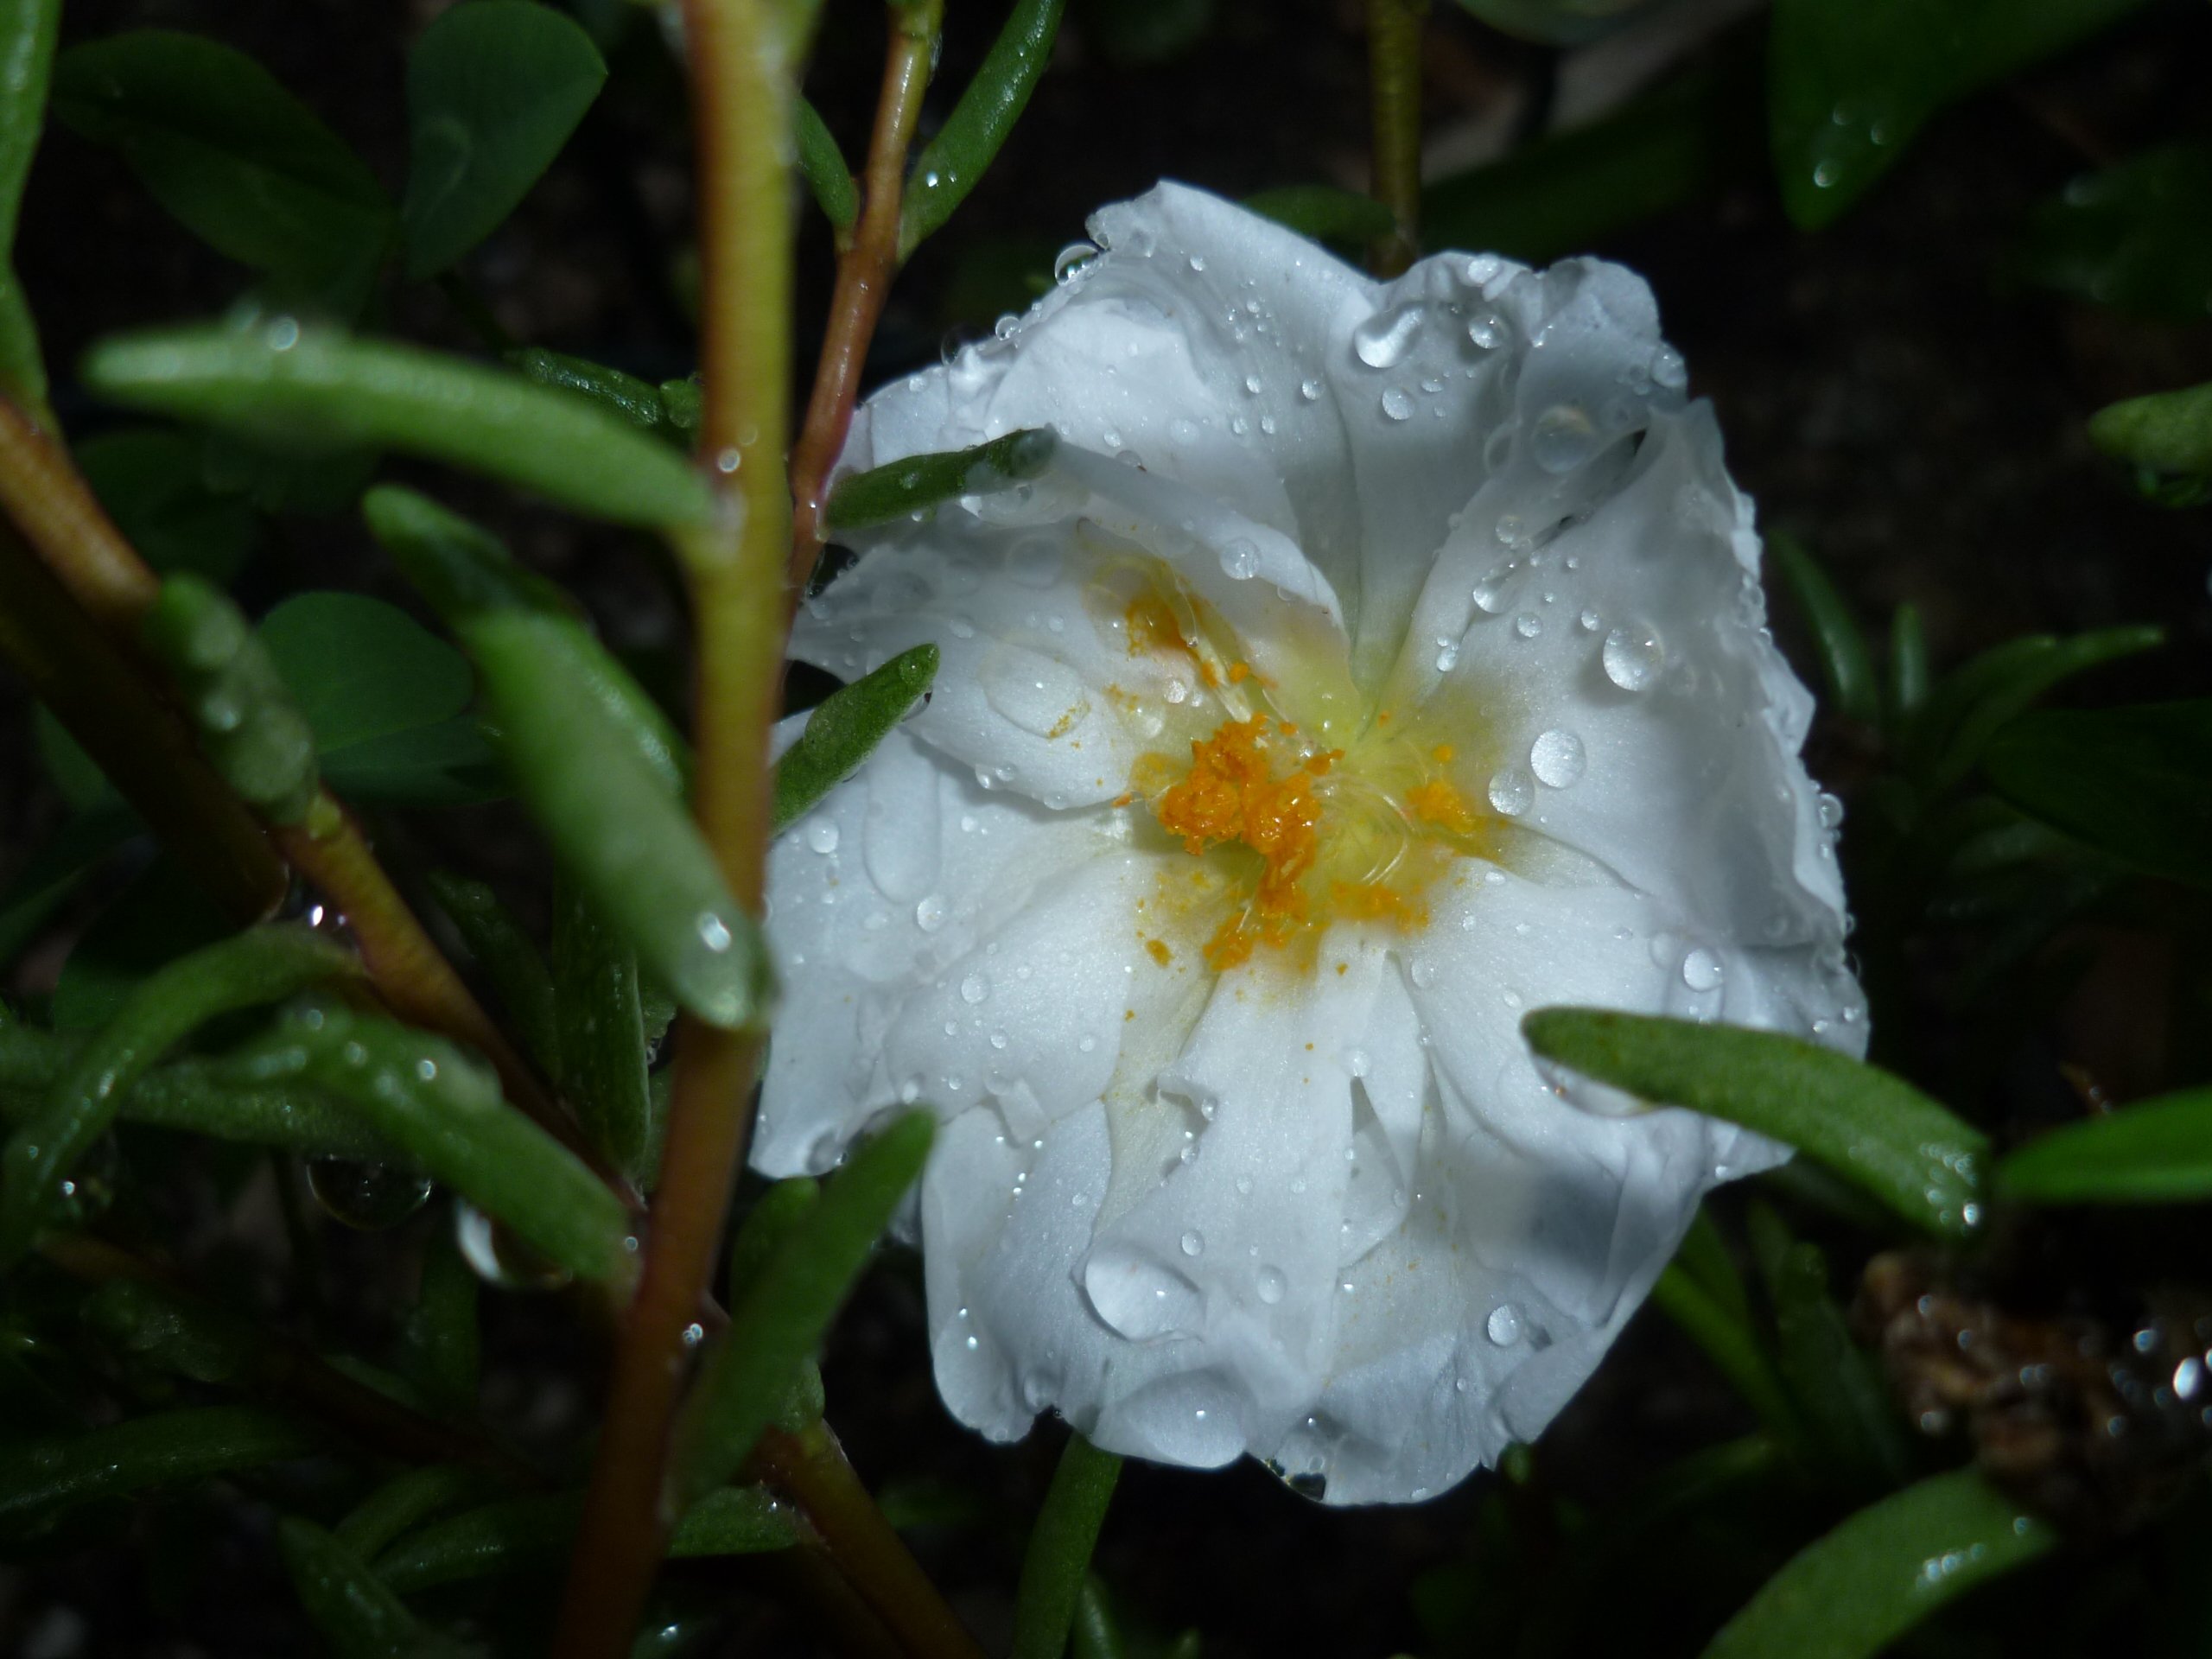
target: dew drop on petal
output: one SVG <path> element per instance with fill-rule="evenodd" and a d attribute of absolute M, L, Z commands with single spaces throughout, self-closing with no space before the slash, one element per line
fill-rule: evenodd
<path fill-rule="evenodd" d="M 925 932 L 934 932 L 942 927 L 947 918 L 948 911 L 945 901 L 941 895 L 933 893 L 924 897 L 917 903 L 914 914 L 917 926 Z"/>
<path fill-rule="evenodd" d="M 1459 660 L 1459 649 L 1456 644 L 1447 641 L 1440 645 L 1434 663 L 1437 672 L 1448 674 L 1455 669 Z"/>
<path fill-rule="evenodd" d="M 1664 661 L 1663 646 L 1656 635 L 1646 624 L 1633 621 L 1616 627 L 1606 636 L 1600 658 L 1606 677 L 1619 689 L 1633 692 L 1646 691 L 1654 683 Z"/>
<path fill-rule="evenodd" d="M 1501 1347 L 1510 1346 L 1520 1339 L 1522 1328 L 1522 1316 L 1516 1306 L 1510 1303 L 1502 1303 L 1491 1311 L 1485 1323 L 1485 1332 L 1491 1343 Z"/>
<path fill-rule="evenodd" d="M 1414 412 L 1414 401 L 1410 394 L 1402 386 L 1393 386 L 1385 390 L 1381 397 L 1381 409 L 1385 416 L 1395 423 L 1408 420 Z"/>
<path fill-rule="evenodd" d="M 1224 573 L 1233 580 L 1242 581 L 1249 580 L 1257 574 L 1262 561 L 1259 548 L 1249 538 L 1236 537 L 1223 545 L 1219 552 L 1219 559 Z"/>
<path fill-rule="evenodd" d="M 1541 617 L 1534 611 L 1523 611 L 1515 617 L 1513 626 L 1516 635 L 1524 639 L 1533 639 L 1539 636 L 1543 629 Z"/>
<path fill-rule="evenodd" d="M 1516 817 L 1526 812 L 1533 803 L 1534 785 L 1529 774 L 1517 766 L 1510 766 L 1498 770 L 1491 779 L 1486 791 L 1492 810 L 1503 816 Z"/>
<path fill-rule="evenodd" d="M 1313 378 L 1306 378 L 1301 382 L 1299 390 L 1301 399 L 1309 403 L 1318 401 L 1321 395 L 1322 388 L 1319 380 Z"/>
<path fill-rule="evenodd" d="M 1670 391 L 1680 391 L 1687 386 L 1688 376 L 1685 360 L 1680 353 L 1670 347 L 1662 346 L 1652 359 L 1649 371 L 1654 385 Z"/>
<path fill-rule="evenodd" d="M 1602 620 L 1597 610 L 1586 608 L 1580 613 L 1578 619 L 1578 626 L 1583 632 L 1594 634 L 1602 627 Z"/>
<path fill-rule="evenodd" d="M 959 995 L 963 1001 L 972 1006 L 982 1003 L 989 996 L 990 987 L 988 980 L 982 974 L 971 974 L 963 978 L 959 988 Z"/>
<path fill-rule="evenodd" d="M 1510 336 L 1510 327 L 1504 319 L 1494 311 L 1484 311 L 1473 318 L 1468 324 L 1467 332 L 1471 342 L 1478 348 L 1485 351 L 1493 350 L 1505 344 Z"/>
<path fill-rule="evenodd" d="M 1540 734 L 1532 744 L 1529 755 L 1529 766 L 1538 781 L 1552 789 L 1567 789 L 1582 777 L 1586 761 L 1585 747 L 1578 734 L 1561 728 L 1553 728 Z"/>
<path fill-rule="evenodd" d="M 1424 308 L 1416 303 L 1376 314 L 1356 327 L 1352 333 L 1353 351 L 1358 361 L 1370 368 L 1387 369 L 1402 360 L 1427 320 Z"/>
<path fill-rule="evenodd" d="M 817 818 L 809 821 L 804 834 L 805 843 L 816 853 L 825 855 L 834 853 L 840 843 L 840 828 L 833 820 Z"/>
<path fill-rule="evenodd" d="M 1724 963 L 1713 952 L 1699 946 L 1688 951 L 1681 962 L 1681 973 L 1684 983 L 1693 991 L 1706 992 L 1719 988 L 1725 976 Z"/>
<path fill-rule="evenodd" d="M 1588 460 L 1596 448 L 1599 433 L 1588 412 L 1579 404 L 1568 403 L 1554 405 L 1539 415 L 1530 429 L 1530 451 L 1540 468 L 1554 474 L 1570 472 Z"/>
<path fill-rule="evenodd" d="M 1285 1276 L 1280 1269 L 1271 1266 L 1262 1268 L 1257 1276 L 1257 1294 L 1262 1303 L 1272 1306 L 1281 1303 L 1286 1292 L 1287 1283 Z"/>
<path fill-rule="evenodd" d="M 1520 568 L 1517 561 L 1510 561 L 1497 567 L 1475 584 L 1471 595 L 1473 603 L 1485 613 L 1494 615 L 1501 613 L 1510 601 L 1515 578 Z"/>
<path fill-rule="evenodd" d="M 1056 257 L 1053 264 L 1053 273 L 1056 283 L 1066 283 L 1081 272 L 1098 254 L 1099 249 L 1089 241 L 1075 241 L 1063 247 Z"/>
<path fill-rule="evenodd" d="M 1183 1233 L 1180 1241 L 1180 1247 L 1184 1255 L 1192 1257 L 1198 1256 L 1205 1249 L 1205 1241 L 1201 1233 L 1192 1229 Z"/>

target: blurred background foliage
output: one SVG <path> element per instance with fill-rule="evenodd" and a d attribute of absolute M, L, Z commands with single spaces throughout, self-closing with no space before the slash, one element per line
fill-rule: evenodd
<path fill-rule="evenodd" d="M 1051 1522 L 1113 1491 L 1053 1427 L 1015 1449 L 984 1446 L 936 1402 L 915 1262 L 886 1251 L 807 1361 L 921 1151 L 894 1133 L 819 1198 L 747 1185 L 731 1278 L 760 1376 L 721 1377 L 697 1422 L 712 1500 L 690 1511 L 639 1652 L 818 1651 L 789 1507 L 721 1484 L 763 1425 L 809 1440 L 823 1404 L 884 1514 L 992 1650 L 1046 1651 L 1033 1599 L 1054 1567 L 1082 1653 L 2195 1654 L 2212 1648 L 2212 11 L 2196 0 L 1436 0 L 1422 43 L 1427 241 L 1535 259 L 1596 251 L 1648 275 L 1772 533 L 1770 594 L 1785 648 L 1824 690 L 1808 760 L 1844 813 L 1876 1059 L 1911 1085 L 1815 1074 L 1801 1054 L 1675 1051 L 1675 1033 L 1569 1022 L 1532 1028 L 1548 1052 L 1787 1135 L 1808 1158 L 1719 1194 L 1614 1355 L 1539 1446 L 1416 1508 L 1344 1513 L 1310 1504 L 1249 1465 L 1217 1475 L 1124 1470 L 1088 1577 L 1089 1535 Z M 0 353 L 20 370 L 22 294 L 53 372 L 48 395 L 80 468 L 126 537 L 171 583 L 153 643 L 211 734 L 210 755 L 275 822 L 334 795 L 366 816 L 381 855 L 518 1048 L 580 1108 L 574 1152 L 512 1112 L 484 1142 L 431 1151 L 416 1126 L 499 1084 L 442 1039 L 322 995 L 313 894 L 289 912 L 305 926 L 248 947 L 15 678 L 0 679 L 0 1103 L 10 1126 L 125 1034 L 182 1019 L 189 1052 L 143 1074 L 119 1121 L 80 1113 L 66 1180 L 26 1168 L 0 1221 L 0 1644 L 30 1659 L 73 1655 L 537 1651 L 572 1528 L 603 1367 L 590 1303 L 572 1288 L 609 1270 L 624 1227 L 587 1162 L 642 1181 L 651 1167 L 672 994 L 690 1004 L 743 988 L 643 950 L 608 898 L 621 876 L 538 836 L 577 809 L 524 785 L 518 804 L 500 748 L 554 715 L 500 666 L 546 654 L 604 692 L 619 764 L 673 799 L 685 701 L 682 588 L 651 537 L 437 479 L 498 542 L 405 489 L 429 476 L 404 410 L 302 404 L 330 422 L 314 454 L 278 443 L 218 400 L 161 404 L 115 355 L 84 356 L 128 328 L 259 312 L 507 359 L 528 378 L 628 423 L 633 475 L 698 422 L 683 77 L 655 19 L 629 0 L 582 0 L 546 16 L 334 0 L 75 0 L 63 17 L 54 125 L 22 193 Z M 871 385 L 1018 313 L 1096 207 L 1175 176 L 1268 208 L 1353 254 L 1384 228 L 1367 184 L 1365 24 L 1355 0 L 1072 0 L 1030 109 L 959 216 L 893 290 L 869 361 Z M 861 155 L 881 71 L 874 0 L 830 0 L 806 92 L 849 157 Z M 822 724 L 817 789 L 910 705 L 933 664 L 910 664 Z M 829 227 L 803 222 L 798 361 L 810 364 L 832 284 Z M 999 4 L 950 0 L 939 83 L 963 84 L 1003 21 Z M 1821 1124 L 1848 1122 L 1868 1145 L 1954 1149 L 1925 1184 L 1884 1174 Z M 155 976 L 194 957 L 188 1014 Z M 357 1426 L 338 1446 L 302 1399 Z"/>

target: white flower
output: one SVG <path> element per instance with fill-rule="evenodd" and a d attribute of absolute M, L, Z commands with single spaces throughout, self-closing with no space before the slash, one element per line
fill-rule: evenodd
<path fill-rule="evenodd" d="M 844 463 L 856 468 L 1045 425 L 1064 442 L 1044 479 L 881 531 L 802 618 L 794 653 L 848 677 L 924 640 L 944 652 L 933 699 L 773 850 L 770 930 L 785 980 L 754 1160 L 770 1175 L 827 1169 L 870 1121 L 902 1103 L 927 1102 L 944 1122 L 918 1201 L 937 1378 L 953 1412 L 994 1439 L 1014 1439 L 1047 1407 L 1107 1449 L 1196 1466 L 1254 1454 L 1333 1503 L 1418 1499 L 1539 1432 L 1590 1373 L 1672 1252 L 1704 1190 L 1781 1155 L 1755 1136 L 1681 1110 L 1608 1116 L 1601 1091 L 1541 1075 L 1517 1030 L 1525 1009 L 1567 1002 L 1722 1020 L 1864 1043 L 1828 821 L 1798 758 L 1811 702 L 1766 635 L 1750 505 L 1727 479 L 1710 408 L 1690 402 L 1644 283 L 1622 268 L 1578 259 L 1536 273 L 1494 257 L 1443 254 L 1379 285 L 1267 221 L 1189 188 L 1166 186 L 1094 219 L 1101 252 L 999 336 L 880 393 L 860 416 Z"/>

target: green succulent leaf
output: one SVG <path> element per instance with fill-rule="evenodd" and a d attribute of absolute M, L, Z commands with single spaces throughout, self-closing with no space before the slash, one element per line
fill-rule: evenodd
<path fill-rule="evenodd" d="M 2139 871 L 2202 887 L 2212 887 L 2212 701 L 2202 700 L 2090 712 L 2044 711 L 2025 715 L 1997 733 L 1982 760 L 1991 787 L 2021 810 Z"/>
<path fill-rule="evenodd" d="M 647 1179 L 653 1115 L 648 1085 L 646 1050 L 637 956 L 626 939 L 600 919 L 593 906 L 572 881 L 556 880 L 552 935 L 552 971 L 563 1093 L 576 1107 L 588 1136 L 614 1166 L 637 1184 Z"/>
<path fill-rule="evenodd" d="M 836 785 L 853 773 L 881 741 L 926 696 L 938 666 L 939 652 L 936 645 L 923 645 L 899 654 L 861 679 L 838 690 L 810 712 L 798 738 L 778 761 L 774 781 L 773 828 L 779 833 L 823 799 Z"/>
<path fill-rule="evenodd" d="M 542 954 L 521 923 L 489 886 L 442 871 L 431 873 L 427 879 L 430 890 L 457 930 L 468 951 L 486 975 L 512 1027 L 534 1059 L 550 1074 L 558 1075 L 561 1061 L 553 978 Z"/>
<path fill-rule="evenodd" d="M 2212 142 L 2193 141 L 2161 147 L 2077 181 L 2034 212 L 2013 264 L 2024 279 L 2120 311 L 2183 323 L 2200 322 L 2212 311 Z"/>
<path fill-rule="evenodd" d="M 168 577 L 141 625 L 142 640 L 175 680 L 204 752 L 225 780 L 251 805 L 278 823 L 295 823 L 304 818 L 319 787 L 315 737 L 262 639 L 255 635 L 232 600 L 200 578 L 188 575 Z"/>
<path fill-rule="evenodd" d="M 0 391 L 35 410 L 43 407 L 48 381 L 33 319 L 14 270 L 13 251 L 23 189 L 43 130 L 48 89 L 59 29 L 60 0 L 0 0 L 0 86 L 8 90 L 0 105 Z"/>
<path fill-rule="evenodd" d="M 277 1546 L 303 1607 L 337 1659 L 465 1659 L 473 1650 L 424 1625 L 355 1553 L 324 1529 L 297 1517 L 285 1516 L 276 1522 Z"/>
<path fill-rule="evenodd" d="M 588 515 L 622 524 L 656 528 L 704 522 L 715 511 L 711 488 L 682 456 L 615 415 L 514 372 L 391 341 L 354 338 L 282 316 L 251 326 L 204 326 L 113 337 L 92 348 L 81 366 L 87 385 L 115 402 L 229 428 L 273 448 L 316 454 L 363 447 L 411 454 L 488 474 Z"/>
<path fill-rule="evenodd" d="M 822 211 L 836 230 L 849 231 L 857 221 L 860 206 L 857 187 L 836 141 L 814 105 L 802 96 L 793 99 L 794 135 L 798 167 Z"/>
<path fill-rule="evenodd" d="M 2044 1555 L 2056 1541 L 2055 1532 L 1992 1490 L 1976 1471 L 1964 1470 L 1922 1481 L 1859 1511 L 1795 1556 L 1721 1631 L 1705 1651 L 1704 1659 L 1870 1659 L 1967 1590 Z"/>
<path fill-rule="evenodd" d="M 2054 688 L 2089 670 L 2163 645 L 2165 633 L 2157 627 L 2126 627 L 2096 631 L 2067 638 L 2045 635 L 2027 636 L 1990 648 L 1954 671 L 1932 689 L 1905 734 L 1904 766 L 1929 795 L 1939 794 L 1967 779 L 1997 733 Z"/>
<path fill-rule="evenodd" d="M 1878 713 L 1880 693 L 1871 652 L 1864 634 L 1840 592 L 1802 543 L 1784 532 L 1772 532 L 1767 537 L 1767 550 L 1812 632 L 1818 646 L 1827 689 L 1837 711 L 1853 721 L 1872 722 Z"/>
<path fill-rule="evenodd" d="M 2212 382 L 2196 386 L 2124 400 L 2099 410 L 2090 420 L 2088 430 L 2092 442 L 2104 453 L 2152 472 L 2212 480 Z"/>
<path fill-rule="evenodd" d="M 409 180 L 400 211 L 410 276 L 425 278 L 453 264 L 505 220 L 553 161 L 599 93 L 607 69 L 591 38 L 571 19 L 535 0 L 473 0 L 444 11 L 426 29 L 409 57 L 406 89 L 410 135 Z"/>
<path fill-rule="evenodd" d="M 1743 1126 L 1795 1147 L 1858 1185 L 1912 1224 L 1941 1236 L 1967 1236 L 1979 1226 L 1986 1137 L 1900 1078 L 1820 1046 L 1771 1032 L 1601 1010 L 1558 1007 L 1534 1011 L 1523 1019 L 1522 1032 L 1539 1057 L 1657 1104 L 1681 1105 Z"/>
<path fill-rule="evenodd" d="M 917 454 L 841 478 L 832 488 L 824 510 L 824 522 L 832 532 L 848 531 L 895 521 L 963 495 L 994 493 L 1040 475 L 1051 464 L 1059 446 L 1057 435 L 1046 429 L 1025 429 L 960 451 Z"/>
<path fill-rule="evenodd" d="M 899 251 L 902 259 L 947 221 L 1005 143 L 1050 60 L 1065 0 L 1015 0 L 1007 21 L 969 84 L 943 124 L 916 160 L 902 205 Z"/>
<path fill-rule="evenodd" d="M 2212 1089 L 2199 1088 L 2144 1101 L 2045 1133 L 2000 1161 L 1995 1173 L 1996 1190 L 2005 1198 L 2039 1205 L 2199 1203 L 2212 1195 Z"/>
<path fill-rule="evenodd" d="M 70 1510 L 102 1500 L 128 1497 L 311 1455 L 322 1446 L 323 1437 L 289 1417 L 257 1408 L 226 1406 L 185 1409 L 137 1418 L 70 1438 L 0 1444 L 0 1539 L 35 1539 Z"/>

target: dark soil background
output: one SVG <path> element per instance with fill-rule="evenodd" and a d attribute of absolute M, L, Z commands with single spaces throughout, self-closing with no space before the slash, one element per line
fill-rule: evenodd
<path fill-rule="evenodd" d="M 1872 197 L 1827 232 L 1793 229 L 1757 154 L 1704 199 L 1597 247 L 1647 273 L 1698 391 L 1717 401 L 1735 473 L 1771 523 L 1804 536 L 1870 620 L 1909 599 L 1924 610 L 1938 668 L 2007 635 L 2156 620 L 2173 632 L 2170 650 L 2105 674 L 2097 696 L 2203 694 L 2212 658 L 2212 517 L 2153 506 L 2087 446 L 2084 417 L 2107 400 L 2212 378 L 2212 331 L 2143 324 L 2003 283 L 2002 263 L 2026 212 L 2087 168 L 2208 126 L 2212 9 L 2175 0 L 2056 65 L 1941 117 Z M 1116 61 L 1107 0 L 1073 0 L 1058 59 L 1003 159 L 899 286 L 884 323 L 870 382 L 934 359 L 948 330 L 982 331 L 1094 208 L 1172 175 L 1230 194 L 1318 178 L 1358 183 L 1365 141 L 1364 61 L 1355 0 L 1220 0 L 1205 37 L 1163 62 Z M 1203 1477 L 1130 1465 L 1098 1560 L 1133 1623 L 1164 1634 L 1199 1627 L 1210 1655 L 1382 1654 L 1429 1643 L 1421 1617 L 1479 1630 L 1484 1596 L 1541 1581 L 1560 1546 L 1551 1504 L 1491 1474 L 1421 1509 L 1343 1513 L 1305 1503 L 1255 1465 Z M 615 77 L 564 159 L 467 271 L 513 336 L 662 377 L 692 366 L 681 268 L 689 197 L 680 84 L 649 27 L 636 27 L 613 56 Z M 252 1505 L 171 1503 L 114 1543 L 0 1571 L 0 1650 L 28 1659 L 294 1654 L 312 1649 Z M 865 1290 L 827 1358 L 830 1415 L 865 1478 L 946 1502 L 950 1520 L 912 1534 L 925 1560 L 987 1640 L 1002 1639 L 1022 1536 L 1059 1444 L 1049 1427 L 1012 1452 L 985 1447 L 945 1418 L 931 1382 L 917 1275 L 893 1263 Z M 72 387 L 67 365 L 106 330 L 221 310 L 245 279 L 164 218 L 112 157 L 57 130 L 42 149 L 25 210 L 18 262 L 57 376 L 56 404 L 79 436 L 109 419 Z M 404 48 L 435 6 L 322 0 L 71 0 L 67 39 L 150 24 L 205 31 L 258 56 L 396 183 L 404 168 Z M 1535 1454 L 1544 1495 L 1599 1509 L 1665 1459 L 1750 1428 L 1750 1420 L 1680 1337 L 1647 1313 Z M 1692 1650 L 1788 1546 L 1755 1514 L 1686 1568 L 1670 1547 L 1597 1587 L 1548 1586 L 1644 1654 Z M 594 1410 L 596 1359 L 561 1299 L 491 1298 L 486 1337 L 492 1414 L 522 1440 L 557 1445 Z M 614 641 L 680 677 L 677 594 L 653 555 L 485 497 L 523 548 L 591 601 Z M 287 1303 L 318 1338 L 388 1341 L 429 1217 L 375 1239 L 326 1229 L 318 1294 Z M 1429 118 L 1442 129 L 1513 87 L 1541 92 L 1555 54 L 1505 40 L 1439 0 L 1433 27 Z M 353 586 L 404 600 L 348 520 L 287 523 L 240 585 L 250 609 L 300 586 Z M 880 66 L 880 24 L 871 0 L 833 0 L 810 91 L 852 155 L 861 149 Z M 29 753 L 21 693 L 0 683 L 0 874 L 60 815 Z M 2126 1605 L 2067 1606 L 2076 1580 L 2056 1566 L 2015 1596 L 2013 1653 L 2064 1652 L 2036 1634 L 2046 1617 L 2095 1624 L 2109 1652 L 2159 1650 Z M 526 867 L 512 821 L 489 810 L 422 831 L 442 857 L 485 873 Z M 803 225 L 802 361 L 810 362 L 830 275 L 827 233 L 810 212 Z M 385 325 L 461 349 L 474 340 L 436 289 L 411 289 Z M 228 1243 L 200 1249 L 267 1281 L 283 1232 L 246 1204 Z M 998 6 L 950 0 L 944 83 L 963 77 L 997 24 Z M 805 1653 L 811 1641 L 767 1600 L 713 1652 Z M 2053 1050 L 2127 1046 L 2107 1009 Z M 682 1573 L 686 1590 L 727 1597 L 761 1574 Z M 179 1177 L 180 1209 L 213 1204 L 205 1172 Z M 1815 771 L 1848 773 L 1857 757 L 1827 736 Z M 13 989 L 35 991 L 53 950 Z"/>

